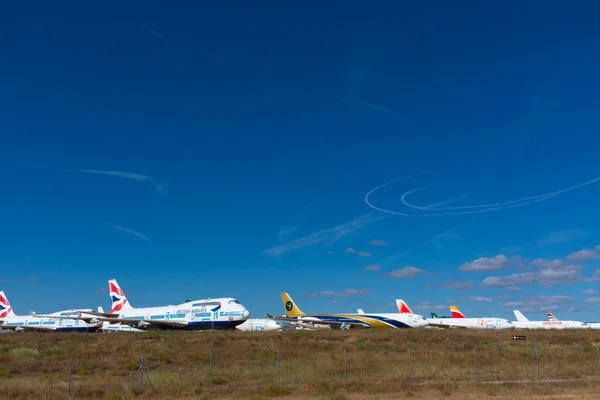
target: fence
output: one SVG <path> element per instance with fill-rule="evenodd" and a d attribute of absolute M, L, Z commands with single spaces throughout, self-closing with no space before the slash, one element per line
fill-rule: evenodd
<path fill-rule="evenodd" d="M 529 332 L 525 341 L 512 341 L 513 331 L 476 333 L 456 330 L 429 333 L 413 330 L 396 334 L 362 333 L 290 333 L 270 335 L 213 332 L 206 336 L 195 332 L 158 334 L 140 333 L 111 333 L 86 335 L 83 339 L 76 335 L 52 334 L 37 335 L 33 341 L 24 334 L 3 335 L 0 344 L 0 391 L 7 393 L 23 393 L 10 386 L 12 378 L 28 374 L 20 368 L 26 365 L 34 380 L 36 369 L 50 376 L 48 384 L 52 392 L 84 397 L 98 391 L 111 393 L 126 390 L 132 393 L 154 393 L 171 397 L 205 394 L 214 395 L 230 395 L 240 390 L 276 395 L 291 393 L 300 388 L 322 394 L 336 391 L 365 393 L 404 390 L 414 391 L 439 386 L 448 390 L 494 386 L 545 385 L 561 390 L 600 383 L 600 349 L 596 344 L 600 338 L 595 332 L 577 333 Z"/>

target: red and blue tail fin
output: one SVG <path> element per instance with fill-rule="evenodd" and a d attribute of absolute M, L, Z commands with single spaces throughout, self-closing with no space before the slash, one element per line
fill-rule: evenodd
<path fill-rule="evenodd" d="M 115 279 L 108 280 L 109 295 L 111 300 L 111 308 L 110 313 L 119 313 L 127 309 L 131 309 L 132 307 L 128 301 L 122 290 Z"/>
<path fill-rule="evenodd" d="M 5 319 L 10 316 L 15 315 L 10 305 L 4 292 L 0 290 L 0 321 L 4 320 Z"/>

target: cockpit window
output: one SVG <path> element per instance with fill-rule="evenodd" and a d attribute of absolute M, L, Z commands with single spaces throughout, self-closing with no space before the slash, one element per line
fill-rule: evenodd
<path fill-rule="evenodd" d="M 227 303 L 230 304 L 240 304 L 238 300 L 232 299 L 234 300 L 231 300 Z"/>

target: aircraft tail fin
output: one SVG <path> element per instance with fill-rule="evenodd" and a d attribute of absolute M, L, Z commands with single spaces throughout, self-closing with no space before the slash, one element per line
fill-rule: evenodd
<path fill-rule="evenodd" d="M 124 293 L 115 279 L 108 280 L 109 294 L 111 301 L 111 308 L 110 313 L 118 313 L 124 310 L 133 308 L 124 294 Z"/>
<path fill-rule="evenodd" d="M 11 316 L 15 315 L 10 305 L 4 292 L 0 290 L 0 321 L 2 321 L 8 317 Z"/>
<path fill-rule="evenodd" d="M 513 310 L 513 312 L 518 322 L 525 322 L 530 321 L 518 310 Z"/>
<path fill-rule="evenodd" d="M 357 308 L 357 313 L 360 314 L 365 314 L 363 310 L 364 309 L 359 308 L 358 310 Z"/>
<path fill-rule="evenodd" d="M 559 321 L 559 320 L 554 314 L 549 312 L 550 313 L 547 313 L 548 320 L 553 321 Z"/>
<path fill-rule="evenodd" d="M 410 309 L 405 301 L 401 299 L 396 299 L 396 303 L 399 311 L 399 313 L 406 314 L 413 314 L 412 310 Z"/>
<path fill-rule="evenodd" d="M 281 292 L 281 297 L 286 313 L 287 317 L 295 317 L 307 315 L 301 311 L 295 303 L 288 293 L 283 292 L 282 294 Z"/>
<path fill-rule="evenodd" d="M 102 306 L 98 306 L 97 310 L 98 312 L 99 313 L 104 313 L 103 307 Z"/>
<path fill-rule="evenodd" d="M 431 318 L 435 319 L 440 318 L 436 315 L 438 314 L 431 312 L 433 313 L 429 313 L 431 314 Z"/>
<path fill-rule="evenodd" d="M 466 318 L 465 315 L 455 306 L 453 305 L 449 307 L 453 318 Z"/>

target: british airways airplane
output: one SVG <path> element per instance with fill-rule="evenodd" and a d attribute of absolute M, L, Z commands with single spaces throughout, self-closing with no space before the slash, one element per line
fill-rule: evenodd
<path fill-rule="evenodd" d="M 97 319 L 91 318 L 88 323 L 71 317 L 79 315 L 83 312 L 91 311 L 91 309 L 71 310 L 65 310 L 53 313 L 44 318 L 32 318 L 29 316 L 21 316 L 15 314 L 4 292 L 0 291 L 0 329 L 19 331 L 60 331 L 58 332 L 87 331 L 94 332 L 101 326 L 101 322 Z"/>
<path fill-rule="evenodd" d="M 250 316 L 250 312 L 235 298 L 223 298 L 205 299 L 190 301 L 177 305 L 137 308 L 133 307 L 115 279 L 108 280 L 109 295 L 111 300 L 111 309 L 109 313 L 84 312 L 90 316 L 82 316 L 78 319 L 89 319 L 93 317 L 101 321 L 135 327 L 141 329 L 155 328 L 162 329 L 206 330 L 215 329 L 233 329 L 247 320 Z"/>

